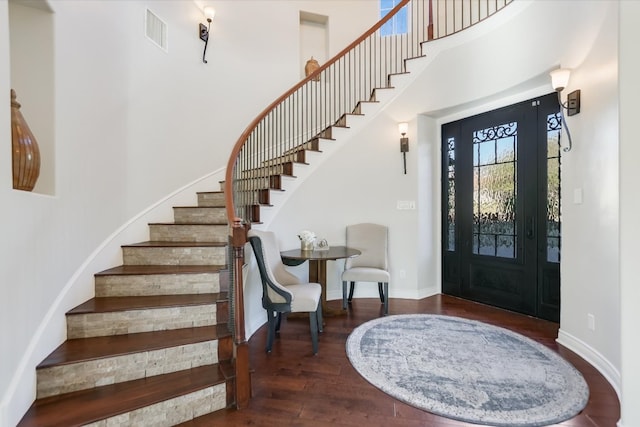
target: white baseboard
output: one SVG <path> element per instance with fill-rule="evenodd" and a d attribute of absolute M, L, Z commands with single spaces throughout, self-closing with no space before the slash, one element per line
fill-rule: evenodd
<path fill-rule="evenodd" d="M 596 350 L 583 341 L 560 329 L 556 341 L 557 342 L 577 354 L 588 362 L 601 373 L 614 389 L 617 395 L 619 400 L 621 400 L 621 377 L 620 373 L 611 362 Z M 619 421 L 618 426 L 622 427 Z"/>
<path fill-rule="evenodd" d="M 265 324 L 267 323 L 266 311 L 262 310 L 262 311 L 266 315 L 262 316 L 253 316 L 253 318 L 249 319 L 245 323 L 245 331 L 247 342 L 251 338 L 253 334 Z"/>
<path fill-rule="evenodd" d="M 436 288 L 421 288 L 423 289 L 409 290 L 389 290 L 391 300 L 395 298 L 416 300 L 426 298 L 440 293 L 440 290 Z M 375 283 L 370 283 L 368 284 L 358 285 L 355 287 L 354 298 L 379 298 L 378 287 Z M 342 300 L 342 295 L 341 284 L 340 289 L 334 290 L 330 290 L 327 294 L 327 301 L 336 300 Z"/>

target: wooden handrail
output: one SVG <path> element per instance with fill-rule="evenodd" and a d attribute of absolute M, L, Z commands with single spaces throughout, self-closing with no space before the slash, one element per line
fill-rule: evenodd
<path fill-rule="evenodd" d="M 459 0 L 454 3 L 449 0 L 401 0 L 389 13 L 358 38 L 267 106 L 245 129 L 233 147 L 227 165 L 224 188 L 232 254 L 229 263 L 233 285 L 232 299 L 236 381 L 235 386 L 236 405 L 240 408 L 247 405 L 251 393 L 248 348 L 244 325 L 244 303 L 242 271 L 247 232 L 251 222 L 257 221 L 254 212 L 256 205 L 268 203 L 268 194 L 271 188 L 279 188 L 281 175 L 293 175 L 293 162 L 304 162 L 304 149 L 318 149 L 318 140 L 332 137 L 332 126 L 345 126 L 347 114 L 360 114 L 360 102 L 375 100 L 375 89 L 390 87 L 389 75 L 406 71 L 404 66 L 407 59 L 422 55 L 422 43 L 458 32 L 483 20 L 514 0 Z M 411 33 L 396 34 L 392 37 L 383 37 L 381 28 L 410 3 L 406 13 L 411 20 Z M 460 10 L 455 9 L 460 2 Z"/>
<path fill-rule="evenodd" d="M 401 0 L 388 14 L 357 39 L 312 73 L 294 86 L 274 101 L 259 114 L 247 127 L 235 144 L 231 152 L 227 165 L 225 177 L 225 193 L 227 216 L 230 224 L 236 220 L 235 208 L 233 198 L 233 189 L 232 185 L 234 168 L 237 157 L 250 134 L 255 130 L 257 126 L 273 109 L 307 83 L 312 81 L 326 69 L 335 63 L 351 50 L 377 31 L 411 0 Z"/>

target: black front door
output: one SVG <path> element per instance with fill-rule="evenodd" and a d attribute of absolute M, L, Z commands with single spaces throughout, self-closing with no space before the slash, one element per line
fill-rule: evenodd
<path fill-rule="evenodd" d="M 559 262 L 560 258 L 560 117 L 557 95 L 553 93 L 545 96 L 443 125 L 442 130 L 443 176 L 443 292 L 554 321 L 559 321 L 560 294 Z"/>

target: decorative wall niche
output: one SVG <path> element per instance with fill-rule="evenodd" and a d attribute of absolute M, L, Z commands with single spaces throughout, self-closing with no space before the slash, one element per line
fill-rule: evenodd
<path fill-rule="evenodd" d="M 40 152 L 40 174 L 32 192 L 51 195 L 55 194 L 55 121 L 54 76 L 54 13 L 48 0 L 8 0 L 11 74 L 11 88 L 15 89 L 21 106 L 20 110 L 38 143 Z M 2 148 L 6 154 L 12 149 L 10 143 Z M 3 102 L 10 102 L 9 94 L 3 94 Z M 1 185 L 11 185 L 9 182 Z"/>
<path fill-rule="evenodd" d="M 308 61 L 312 58 L 318 62 L 321 67 L 329 58 L 329 47 L 328 16 L 316 14 L 309 12 L 300 11 L 300 74 L 301 78 L 305 78 L 305 68 Z"/>

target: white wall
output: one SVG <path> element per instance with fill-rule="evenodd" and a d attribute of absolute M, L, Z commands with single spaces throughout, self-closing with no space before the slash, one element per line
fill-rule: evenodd
<path fill-rule="evenodd" d="M 620 59 L 619 63 L 620 125 L 620 195 L 620 234 L 621 308 L 622 328 L 621 332 L 622 346 L 621 352 L 622 390 L 620 427 L 640 426 L 640 363 L 640 343 L 638 339 L 637 327 L 640 323 L 640 311 L 637 306 L 640 299 L 640 266 L 638 262 L 638 241 L 640 241 L 640 227 L 637 214 L 640 210 L 640 199 L 636 196 L 638 192 L 638 172 L 637 162 L 640 157 L 640 146 L 637 142 L 637 118 L 640 112 L 636 101 L 640 95 L 640 58 L 637 54 L 638 21 L 640 23 L 640 2 L 620 2 Z"/>
<path fill-rule="evenodd" d="M 618 65 L 618 3 L 613 3 L 604 15 L 604 25 L 596 32 L 597 37 L 584 61 L 575 68 L 567 92 L 580 88 L 583 95 L 581 113 L 566 120 L 573 132 L 574 149 L 562 158 L 562 205 L 563 239 L 561 274 L 561 328 L 559 342 L 572 348 L 600 369 L 619 392 L 620 388 L 620 311 L 619 236 L 619 202 Z M 595 331 L 588 330 L 587 314 L 595 316 Z M 583 192 L 583 202 L 579 204 L 574 202 L 574 192 Z"/>
<path fill-rule="evenodd" d="M 16 92 L 18 102 L 23 106 L 20 110 L 36 139 L 39 147 L 41 161 L 39 177 L 33 192 L 55 195 L 55 165 L 54 80 L 53 65 L 54 59 L 53 40 L 53 15 L 45 1 L 39 2 L 40 8 L 30 7 L 13 0 L 9 4 L 10 23 L 11 67 L 11 86 Z"/>
<path fill-rule="evenodd" d="M 9 383 L 12 371 L 11 367 L 16 368 L 20 352 L 13 357 L 6 350 L 15 340 L 14 334 L 8 335 L 7 327 L 0 326 L 0 338 L 2 342 L 2 351 L 0 351 L 0 366 L 7 366 L 7 369 L 0 368 L 0 383 L 3 393 Z M 0 58 L 8 58 L 10 53 L 8 19 L 8 8 L 6 0 L 1 0 L 0 5 Z M 7 188 L 12 186 L 11 157 L 6 155 L 0 157 L 0 187 L 3 195 L 8 192 Z M 2 310 L 0 310 L 0 325 L 9 325 L 11 321 L 9 310 L 5 308 L 9 299 L 8 291 L 9 285 L 5 280 L 4 273 L 5 268 L 3 264 L 0 282 L 0 290 L 2 294 Z M 0 123 L 0 141 L 10 141 L 11 135 L 10 127 L 5 122 L 10 119 L 10 103 L 0 101 L 0 115 L 3 119 Z M 10 74 L 10 66 L 9 61 L 1 60 L 0 65 L 0 93 L 8 94 L 10 90 L 9 78 Z M 9 426 L 4 403 L 0 403 L 0 426 Z M 0 220 L 2 223 L 7 215 L 4 210 L 5 205 L 3 196 L 3 209 L 0 209 Z M 2 256 L 6 255 L 8 249 L 3 235 Z M 5 153 L 9 150 L 5 146 Z"/>
<path fill-rule="evenodd" d="M 329 51 L 333 55 L 378 18 L 374 2 L 348 1 L 211 1 L 217 12 L 205 65 L 201 63 L 203 43 L 196 37 L 197 23 L 204 20 L 198 8 L 186 1 L 54 1 L 56 183 L 55 198 L 11 190 L 11 156 L 0 156 L 0 235 L 4 243 L 0 248 L 0 426 L 14 425 L 35 395 L 34 366 L 65 337 L 63 312 L 93 295 L 91 254 L 123 224 L 176 189 L 225 165 L 230 146 L 255 114 L 298 79 L 300 70 L 298 25 L 300 10 L 329 16 Z M 618 1 L 518 1 L 474 30 L 437 42 L 443 51 L 430 47 L 434 62 L 411 87 L 341 147 L 292 196 L 268 227 L 279 234 L 283 248 L 296 247 L 298 231 L 310 228 L 333 244 L 343 243 L 345 224 L 370 220 L 391 226 L 392 297 L 416 298 L 440 291 L 439 126 L 444 122 L 549 92 L 547 72 L 559 65 L 575 69 L 569 89 L 582 88 L 583 111 L 568 121 L 574 135 L 574 150 L 563 157 L 563 236 L 561 341 L 587 354 L 619 389 L 619 370 L 630 371 L 638 356 L 637 346 L 625 345 L 620 355 L 620 297 L 625 321 L 636 321 L 637 282 L 630 266 L 619 275 L 618 253 L 624 265 L 634 264 L 634 240 L 619 239 L 619 231 L 634 230 L 635 205 L 618 200 L 616 39 Z M 144 7 L 148 6 L 169 24 L 169 53 L 162 52 L 143 37 Z M 8 94 L 10 79 L 7 0 L 0 0 L 0 93 Z M 639 391 L 638 381 L 623 375 L 623 419 L 626 426 L 638 425 L 639 411 L 632 406 Z M 409 121 L 408 175 L 403 175 L 396 122 Z M 338 298 L 341 262 L 329 263 L 329 298 Z M 635 164 L 621 161 L 622 191 L 636 183 Z M 10 139 L 8 102 L 0 105 L 0 141 Z M 396 211 L 397 200 L 417 200 L 417 211 Z M 622 135 L 621 157 L 634 146 L 632 130 Z M 359 286 L 356 296 L 377 296 L 375 286 Z M 575 188 L 583 188 L 584 204 L 571 204 Z M 596 331 L 587 330 L 586 313 L 596 316 Z M 635 330 L 623 329 L 624 344 L 635 340 Z M 109 254 L 95 257 L 117 264 L 119 255 Z M 622 35 L 637 37 L 634 20 Z M 634 46 L 627 46 L 627 55 L 633 63 Z M 624 1 L 623 12 L 638 8 Z M 462 60 L 472 60 L 468 66 L 458 66 Z"/>
<path fill-rule="evenodd" d="M 0 155 L 0 285 L 2 289 L 0 311 L 0 426 L 15 425 L 35 397 L 35 366 L 65 338 L 64 312 L 93 296 L 93 274 L 121 262 L 117 246 L 131 238 L 149 238 L 127 229 L 113 235 L 134 218 L 139 229 L 139 222 L 170 219 L 170 209 L 162 208 L 154 218 L 139 214 L 174 191 L 225 166 L 230 149 L 250 119 L 299 79 L 299 10 L 330 16 L 330 52 L 335 53 L 376 20 L 375 5 L 369 2 L 263 1 L 210 1 L 217 10 L 205 65 L 201 60 L 204 43 L 197 37 L 197 25 L 205 19 L 193 1 L 79 1 L 53 0 L 53 26 L 55 117 L 55 194 L 51 196 L 12 190 L 10 146 L 5 144 L 5 155 Z M 7 0 L 0 0 L 0 93 L 9 94 L 10 66 Z M 146 6 L 169 25 L 169 49 L 166 53 L 145 38 L 143 26 Z M 0 104 L 0 141 L 10 141 L 8 102 Z M 350 16 L 364 17 L 354 24 Z"/>
<path fill-rule="evenodd" d="M 334 155 L 304 181 L 268 228 L 278 232 L 284 249 L 297 246 L 296 233 L 303 229 L 312 229 L 333 244 L 344 244 L 344 226 L 364 220 L 390 225 L 392 282 L 389 289 L 392 297 L 416 298 L 439 290 L 440 282 L 440 145 L 439 128 L 443 123 L 552 92 L 548 72 L 560 66 L 574 69 L 567 93 L 577 88 L 582 89 L 582 113 L 567 120 L 573 134 L 574 149 L 562 157 L 563 212 L 562 298 L 560 343 L 576 351 L 597 367 L 619 392 L 620 382 L 620 323 L 619 242 L 617 62 L 618 3 L 602 1 L 517 2 L 478 27 L 427 46 L 427 54 L 435 58 L 425 71 L 372 122 L 342 143 L 338 156 Z M 408 154 L 408 175 L 402 174 L 396 122 L 410 120 L 411 150 Z M 339 299 L 341 263 L 335 261 L 328 269 L 328 296 Z M 398 211 L 396 205 L 397 200 L 418 200 L 417 211 Z M 358 290 L 360 296 L 376 297 L 376 288 L 372 285 Z M 583 204 L 572 204 L 575 189 L 583 190 Z M 595 332 L 587 329 L 587 314 L 594 314 L 596 321 Z M 405 270 L 406 278 L 400 278 L 400 270 Z"/>

